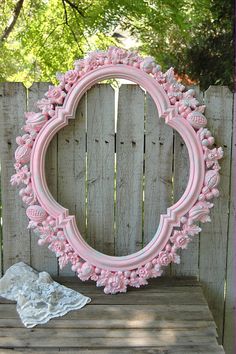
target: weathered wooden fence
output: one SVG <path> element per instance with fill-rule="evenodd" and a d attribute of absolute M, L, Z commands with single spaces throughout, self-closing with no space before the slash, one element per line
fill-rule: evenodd
<path fill-rule="evenodd" d="M 46 165 L 48 185 L 54 197 L 75 215 L 80 231 L 90 245 L 105 253 L 119 255 L 131 253 L 143 247 L 154 236 L 159 220 L 159 216 L 182 195 L 188 181 L 188 156 L 186 147 L 179 135 L 157 118 L 156 108 L 150 96 L 136 85 L 121 85 L 118 94 L 118 107 L 116 107 L 115 90 L 106 83 L 91 88 L 83 98 L 77 110 L 76 119 L 71 121 L 52 141 L 48 150 Z M 216 145 L 224 147 L 224 158 L 221 163 L 221 197 L 216 201 L 212 214 L 212 223 L 203 225 L 203 235 L 195 238 L 186 251 L 182 252 L 181 265 L 172 265 L 165 273 L 171 276 L 197 276 L 203 285 L 207 299 L 218 327 L 219 338 L 224 344 L 227 353 L 232 353 L 233 321 L 233 278 L 232 274 L 233 238 L 232 217 L 233 213 L 232 192 L 232 154 L 233 96 L 227 87 L 211 86 L 204 94 L 196 88 L 200 100 L 205 102 L 207 106 L 206 114 L 209 127 L 216 139 Z M 12 264 L 21 260 L 30 264 L 37 269 L 49 271 L 53 275 L 73 274 L 69 269 L 59 271 L 55 256 L 46 248 L 39 247 L 35 236 L 28 230 L 24 207 L 14 188 L 10 186 L 9 180 L 13 172 L 13 159 L 15 147 L 15 138 L 19 133 L 24 121 L 24 112 L 28 110 L 36 110 L 35 103 L 47 91 L 48 83 L 36 83 L 28 90 L 20 83 L 1 83 L 0 88 L 0 151 L 1 155 L 2 243 L 1 263 L 3 272 Z"/>

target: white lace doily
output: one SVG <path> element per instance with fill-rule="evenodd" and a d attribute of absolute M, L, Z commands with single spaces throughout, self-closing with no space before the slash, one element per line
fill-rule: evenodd
<path fill-rule="evenodd" d="M 17 302 L 16 308 L 22 322 L 27 328 L 31 328 L 39 324 L 43 324 L 47 322 L 52 318 L 65 315 L 68 311 L 79 309 L 91 301 L 91 299 L 73 290 L 61 285 L 53 280 L 48 273 L 44 272 L 39 273 L 23 262 L 19 262 L 10 267 L 5 274 L 0 280 L 0 296 L 13 301 Z"/>

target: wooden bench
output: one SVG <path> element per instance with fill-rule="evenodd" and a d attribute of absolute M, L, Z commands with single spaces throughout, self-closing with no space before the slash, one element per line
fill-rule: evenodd
<path fill-rule="evenodd" d="M 150 281 L 150 285 L 137 290 L 131 289 L 125 294 L 105 295 L 101 288 L 96 288 L 94 283 L 84 283 L 74 278 L 65 277 L 56 280 L 65 285 L 79 291 L 85 295 L 90 296 L 92 300 L 90 304 L 78 311 L 73 311 L 62 317 L 54 319 L 45 324 L 28 330 L 22 325 L 15 308 L 15 303 L 0 298 L 0 354 L 11 353 L 54 353 L 63 352 L 67 354 L 74 353 L 86 354 L 93 353 L 99 354 L 138 353 L 188 354 L 193 353 L 224 353 L 223 347 L 217 344 L 217 337 L 216 326 L 202 291 L 200 283 L 193 278 L 164 278 Z"/>

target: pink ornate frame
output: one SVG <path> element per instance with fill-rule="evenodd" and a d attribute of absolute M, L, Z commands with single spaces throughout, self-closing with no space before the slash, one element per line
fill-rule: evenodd
<path fill-rule="evenodd" d="M 61 268 L 70 261 L 73 269 L 81 280 L 91 279 L 96 281 L 98 286 L 104 286 L 104 293 L 126 292 L 128 285 L 136 287 L 147 284 L 147 278 L 161 276 L 163 266 L 167 266 L 171 262 L 180 263 L 177 253 L 178 248 L 186 248 L 192 237 L 202 230 L 194 223 L 198 221 L 205 222 L 210 221 L 209 212 L 214 205 L 208 201 L 219 194 L 217 187 L 219 180 L 219 166 L 218 161 L 223 155 L 222 148 L 210 148 L 215 142 L 209 130 L 205 128 L 207 121 L 203 114 L 205 106 L 200 105 L 195 96 L 194 90 L 185 91 L 184 86 L 175 79 L 174 72 L 172 68 L 163 74 L 159 65 L 150 57 L 142 58 L 137 53 L 131 52 L 113 46 L 106 52 L 92 52 L 86 59 L 75 61 L 75 70 L 70 70 L 64 75 L 59 75 L 60 84 L 56 87 L 50 86 L 45 98 L 38 102 L 40 113 L 30 112 L 26 113 L 25 135 L 15 138 L 19 146 L 15 153 L 16 162 L 15 164 L 16 172 L 11 179 L 12 184 L 26 184 L 20 191 L 20 195 L 28 206 L 26 213 L 30 220 L 29 227 L 35 230 L 39 237 L 38 244 L 49 244 L 49 248 L 56 253 Z M 153 238 L 146 247 L 136 253 L 120 257 L 108 256 L 97 251 L 88 245 L 81 235 L 76 224 L 74 215 L 69 215 L 69 211 L 56 202 L 49 191 L 45 177 L 45 157 L 48 146 L 54 135 L 62 128 L 67 125 L 69 119 L 74 119 L 77 105 L 85 92 L 93 85 L 99 81 L 114 77 L 131 80 L 146 89 L 152 97 L 157 107 L 160 118 L 165 119 L 165 123 L 177 130 L 182 137 L 188 149 L 190 168 L 188 184 L 183 196 L 161 216 L 158 228 Z M 30 162 L 30 170 L 26 164 Z"/>

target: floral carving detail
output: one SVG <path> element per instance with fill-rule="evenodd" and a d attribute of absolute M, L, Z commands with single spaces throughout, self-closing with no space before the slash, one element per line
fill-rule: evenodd
<path fill-rule="evenodd" d="M 37 199 L 33 190 L 32 185 L 30 182 L 25 188 L 23 188 L 19 191 L 19 195 L 21 196 L 23 202 L 28 205 L 34 205 L 37 201 Z"/>
<path fill-rule="evenodd" d="M 189 212 L 189 223 L 191 224 L 195 221 L 200 221 L 203 223 L 212 221 L 211 220 L 209 215 L 210 211 L 210 207 L 211 209 L 213 206 L 213 204 L 205 201 L 199 201 L 193 206 Z"/>
<path fill-rule="evenodd" d="M 184 224 L 183 227 L 183 231 L 189 236 L 194 236 L 201 232 L 201 228 L 198 226 L 194 224 L 188 224 L 191 222 Z"/>
<path fill-rule="evenodd" d="M 66 94 L 60 87 L 50 86 L 49 85 L 49 89 L 45 95 L 48 97 L 50 103 L 52 104 L 56 104 L 60 105 L 63 104 Z"/>
<path fill-rule="evenodd" d="M 184 231 L 175 231 L 174 230 L 173 235 L 170 239 L 173 244 L 174 244 L 176 248 L 179 248 L 186 249 L 188 244 L 191 240 L 188 236 Z"/>
<path fill-rule="evenodd" d="M 127 288 L 128 280 L 124 275 L 123 272 L 118 272 L 102 271 L 97 282 L 97 286 L 105 286 L 103 291 L 107 294 L 114 294 L 118 292 L 126 292 Z"/>
<path fill-rule="evenodd" d="M 140 278 L 144 278 L 146 279 L 150 277 L 151 273 L 151 269 L 146 265 L 145 266 L 138 268 L 137 273 L 137 274 Z"/>
<path fill-rule="evenodd" d="M 60 269 L 71 262 L 72 269 L 82 281 L 90 279 L 96 281 L 98 286 L 104 286 L 104 292 L 114 294 L 118 292 L 126 292 L 128 286 L 138 287 L 148 284 L 147 279 L 161 276 L 164 266 L 168 266 L 171 262 L 180 263 L 180 258 L 177 253 L 178 249 L 186 249 L 193 237 L 201 232 L 201 228 L 195 223 L 200 221 L 204 223 L 210 221 L 209 212 L 214 205 L 208 201 L 219 195 L 218 185 L 219 181 L 219 161 L 223 156 L 222 148 L 211 147 L 214 143 L 214 138 L 209 130 L 205 127 L 207 120 L 204 114 L 205 106 L 200 104 L 196 98 L 196 92 L 192 89 L 188 90 L 176 79 L 173 67 L 164 73 L 152 57 L 141 58 L 137 53 L 114 47 L 110 47 L 107 51 L 98 51 L 90 52 L 86 58 L 75 61 L 73 70 L 57 75 L 59 82 L 58 86 L 50 86 L 44 97 L 36 103 L 40 112 L 29 112 L 25 114 L 26 121 L 23 129 L 26 134 L 17 137 L 16 141 L 18 145 L 15 154 L 16 163 L 14 165 L 16 171 L 11 178 L 11 185 L 22 185 L 19 193 L 23 200 L 28 206 L 26 213 L 30 220 L 28 227 L 32 229 L 38 237 L 38 245 L 45 245 L 57 255 Z M 168 242 L 159 254 L 152 260 L 136 269 L 121 271 L 111 271 L 99 268 L 82 259 L 74 250 L 67 240 L 64 233 L 63 228 L 56 226 L 56 220 L 45 211 L 39 204 L 34 192 L 31 180 L 31 174 L 28 166 L 34 141 L 42 128 L 50 119 L 54 119 L 56 107 L 62 105 L 67 94 L 80 79 L 89 72 L 99 67 L 114 64 L 132 66 L 147 73 L 162 86 L 168 96 L 170 104 L 175 107 L 180 116 L 185 119 L 195 130 L 202 147 L 205 164 L 205 177 L 198 200 L 186 214 L 181 217 L 178 229 L 174 229 Z"/>
<path fill-rule="evenodd" d="M 198 129 L 206 126 L 207 122 L 207 120 L 206 118 L 201 112 L 197 111 L 192 111 L 192 112 L 188 114 L 186 119 L 187 119 L 192 126 L 196 129 Z"/>
<path fill-rule="evenodd" d="M 204 149 L 203 147 L 204 151 L 206 146 L 210 146 L 214 144 L 214 137 L 212 137 L 212 135 L 210 131 L 206 128 L 201 128 L 197 133 L 198 136 L 201 142 L 204 147 Z"/>
<path fill-rule="evenodd" d="M 11 179 L 10 181 L 12 185 L 18 185 L 22 183 L 27 184 L 25 185 L 29 184 L 30 180 L 31 173 L 30 172 L 27 165 L 22 166 L 21 168 L 21 165 L 19 165 L 20 167 L 18 168 L 16 168 L 16 174 L 12 175 Z"/>
<path fill-rule="evenodd" d="M 78 275 L 81 280 L 84 281 L 89 279 L 94 272 L 94 267 L 88 263 L 86 262 L 84 263 L 83 264 L 81 268 L 77 268 Z"/>
<path fill-rule="evenodd" d="M 39 205 L 31 205 L 33 206 L 29 206 L 26 210 L 26 214 L 31 221 L 38 223 L 38 222 L 42 222 L 47 218 L 47 214 L 45 210 Z"/>
<path fill-rule="evenodd" d="M 64 80 L 69 84 L 73 84 L 77 81 L 78 77 L 78 72 L 75 70 L 70 70 L 67 72 L 66 73 L 64 77 Z"/>
<path fill-rule="evenodd" d="M 161 251 L 159 254 L 159 261 L 160 265 L 166 266 L 170 264 L 172 260 L 172 255 L 167 251 Z"/>
<path fill-rule="evenodd" d="M 220 169 L 220 167 L 218 161 L 220 159 L 223 157 L 223 150 L 220 146 L 219 148 L 210 149 L 206 148 L 204 148 L 204 159 L 206 162 L 206 164 L 207 168 L 213 167 L 211 168 L 218 170 Z"/>
<path fill-rule="evenodd" d="M 43 114 L 47 114 L 49 117 L 53 117 L 55 113 L 54 106 L 49 99 L 43 98 L 37 102 L 37 107 L 41 110 Z"/>
<path fill-rule="evenodd" d="M 206 200 L 204 199 L 210 200 L 214 197 L 218 197 L 219 195 L 219 190 L 215 187 L 217 187 L 220 181 L 220 176 L 218 172 L 219 171 L 212 169 L 214 170 L 208 170 L 206 173 L 204 181 L 204 187 L 202 188 L 202 192 L 199 197 L 199 200 Z"/>
<path fill-rule="evenodd" d="M 46 114 L 44 113 L 38 112 L 40 113 L 31 112 L 27 112 L 26 114 L 25 112 L 26 121 L 26 125 L 24 126 L 24 130 L 27 132 L 35 133 L 39 131 L 41 131 L 40 130 L 46 122 L 47 120 L 48 119 Z"/>
<path fill-rule="evenodd" d="M 24 134 L 23 136 L 19 136 L 16 138 L 16 142 L 19 146 L 17 148 L 15 152 L 15 159 L 17 163 L 23 164 L 27 164 L 30 160 L 31 152 L 34 140 L 34 135 L 28 134 Z"/>
<path fill-rule="evenodd" d="M 62 257 L 64 255 L 66 247 L 65 242 L 65 240 L 63 240 L 55 238 L 55 240 L 54 240 L 50 243 L 49 248 L 50 250 L 54 251 L 57 257 Z"/>
<path fill-rule="evenodd" d="M 63 79 L 65 90 L 68 92 L 76 81 L 78 80 L 79 75 L 78 71 L 74 70 L 70 70 L 64 75 Z"/>
<path fill-rule="evenodd" d="M 141 62 L 140 67 L 140 68 L 144 71 L 149 74 L 152 73 L 154 74 L 156 71 L 156 64 L 154 58 L 150 57 L 147 57 Z"/>
<path fill-rule="evenodd" d="M 127 288 L 127 284 L 128 282 L 124 275 L 122 273 L 116 272 L 118 273 L 112 274 L 110 275 L 107 280 L 106 283 L 104 290 L 105 293 L 107 294 L 112 293 L 110 294 L 114 294 L 118 292 L 126 292 Z"/>

